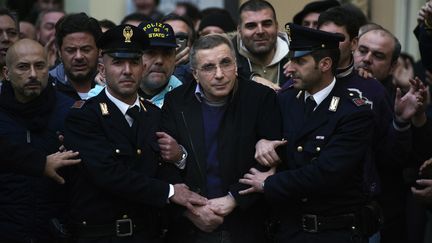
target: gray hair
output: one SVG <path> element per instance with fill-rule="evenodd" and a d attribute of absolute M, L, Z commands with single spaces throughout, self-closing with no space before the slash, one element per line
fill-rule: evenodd
<path fill-rule="evenodd" d="M 203 50 L 210 49 L 214 48 L 223 44 L 227 45 L 230 49 L 232 56 L 235 60 L 236 56 L 235 50 L 232 43 L 228 38 L 226 35 L 220 34 L 211 34 L 209 35 L 203 36 L 196 40 L 191 49 L 190 54 L 190 62 L 192 69 L 196 69 L 197 68 L 196 55 L 199 50 Z"/>

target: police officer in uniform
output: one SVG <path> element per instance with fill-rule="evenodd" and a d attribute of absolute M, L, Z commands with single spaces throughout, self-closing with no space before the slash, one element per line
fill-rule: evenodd
<path fill-rule="evenodd" d="M 76 101 L 66 121 L 65 146 L 80 152 L 82 164 L 71 169 L 70 174 L 70 219 L 70 229 L 74 242 L 160 242 L 160 210 L 170 202 L 192 208 L 192 204 L 202 205 L 207 202 L 204 198 L 192 192 L 183 184 L 172 185 L 156 178 L 161 169 L 161 163 L 158 163 L 159 151 L 155 133 L 158 129 L 160 110 L 136 94 L 143 71 L 142 52 L 148 45 L 148 40 L 143 30 L 130 25 L 120 25 L 104 33 L 97 43 L 102 52 L 102 62 L 98 69 L 107 82 L 107 87 L 96 96 L 86 101 Z"/>
<path fill-rule="evenodd" d="M 287 141 L 285 156 L 276 173 L 251 170 L 240 181 L 252 187 L 241 193 L 263 192 L 276 213 L 279 224 L 276 234 L 276 242 L 332 242 L 367 242 L 367 237 L 363 232 L 362 209 L 367 200 L 362 189 L 363 162 L 365 154 L 370 145 L 371 134 L 373 127 L 371 105 L 356 96 L 351 96 L 349 91 L 336 82 L 335 73 L 339 57 L 338 45 L 344 38 L 340 35 L 307 28 L 292 24 L 288 26 L 291 40 L 288 69 L 293 78 L 293 85 L 279 95 L 283 119 L 283 134 Z M 279 141 L 266 141 L 271 145 Z"/>

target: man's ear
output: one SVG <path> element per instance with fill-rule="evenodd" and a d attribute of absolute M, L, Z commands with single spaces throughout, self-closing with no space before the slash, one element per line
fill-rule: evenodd
<path fill-rule="evenodd" d="M 98 70 L 101 76 L 106 80 L 105 67 L 103 63 L 98 63 Z"/>
<path fill-rule="evenodd" d="M 322 72 L 326 72 L 331 69 L 333 62 L 331 58 L 330 57 L 326 57 L 322 59 L 321 59 L 319 63 L 319 67 L 321 71 Z"/>
<path fill-rule="evenodd" d="M 198 75 L 196 70 L 194 68 L 192 71 L 192 74 L 197 83 L 199 83 Z"/>

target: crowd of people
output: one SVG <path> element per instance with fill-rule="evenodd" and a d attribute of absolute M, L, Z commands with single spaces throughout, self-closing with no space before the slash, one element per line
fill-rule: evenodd
<path fill-rule="evenodd" d="M 158 1 L 133 0 L 137 11 L 128 15 L 117 25 L 108 19 L 98 20 L 85 13 L 66 13 L 59 0 L 36 0 L 32 9 L 23 14 L 10 0 L 6 8 L 0 8 L 0 215 L 0 242 L 101 242 L 131 242 L 251 243 L 278 242 L 369 243 L 428 242 L 432 239 L 432 151 L 429 146 L 432 139 L 430 86 L 432 82 L 432 2 L 427 1 L 418 12 L 418 24 L 414 31 L 422 58 L 416 62 L 403 48 L 393 33 L 368 19 L 356 6 L 332 0 L 309 2 L 281 31 L 273 5 L 265 0 L 247 0 L 238 8 L 238 24 L 226 9 L 210 8 L 201 11 L 191 3 L 179 2 L 173 12 L 165 15 L 157 10 Z"/>

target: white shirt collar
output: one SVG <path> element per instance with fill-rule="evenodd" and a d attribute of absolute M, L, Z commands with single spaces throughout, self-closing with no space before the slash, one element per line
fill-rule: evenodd
<path fill-rule="evenodd" d="M 195 95 L 198 101 L 201 102 L 202 102 L 203 96 L 204 96 L 200 86 L 197 82 L 195 90 Z"/>
<path fill-rule="evenodd" d="M 127 110 L 132 107 L 134 106 L 138 106 L 140 110 L 141 109 L 138 95 L 133 105 L 129 105 L 111 95 L 108 91 L 106 87 L 105 89 L 105 92 L 107 96 L 119 109 L 122 113 L 124 115 L 126 115 Z"/>
<path fill-rule="evenodd" d="M 310 96 L 312 96 L 316 103 L 318 105 L 315 107 L 318 107 L 323 100 L 329 95 L 335 85 L 336 81 L 336 78 L 333 78 L 333 81 L 326 87 L 313 95 L 310 94 L 309 92 L 305 91 L 305 100 Z"/>

